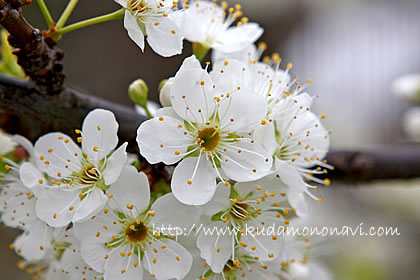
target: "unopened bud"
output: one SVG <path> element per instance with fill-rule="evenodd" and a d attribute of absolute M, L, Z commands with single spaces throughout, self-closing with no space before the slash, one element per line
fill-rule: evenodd
<path fill-rule="evenodd" d="M 138 79 L 136 80 L 130 84 L 128 91 L 129 98 L 136 104 L 143 108 L 147 107 L 147 101 L 148 93 L 149 89 L 146 83 L 142 79 Z"/>

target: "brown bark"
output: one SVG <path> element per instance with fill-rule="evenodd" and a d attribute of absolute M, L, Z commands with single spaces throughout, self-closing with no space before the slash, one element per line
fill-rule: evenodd
<path fill-rule="evenodd" d="M 30 77 L 33 82 L 33 86 L 40 92 L 44 94 L 58 94 L 61 90 L 64 79 L 62 58 L 64 54 L 61 50 L 55 47 L 55 42 L 46 38 L 42 32 L 29 24 L 23 16 L 19 5 L 19 1 L 7 0 L 0 0 L 0 23 L 10 34 L 9 41 L 12 46 L 16 48 L 14 52 L 18 58 L 18 62 L 22 67 L 25 73 Z"/>

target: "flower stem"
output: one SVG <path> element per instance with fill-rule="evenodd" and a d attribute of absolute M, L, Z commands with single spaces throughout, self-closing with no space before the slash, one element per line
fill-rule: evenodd
<path fill-rule="evenodd" d="M 77 4 L 79 0 L 70 0 L 64 11 L 57 22 L 56 27 L 58 29 L 63 27 L 74 9 Z"/>
<path fill-rule="evenodd" d="M 45 0 L 37 0 L 37 3 L 47 24 L 48 27 L 50 27 L 53 22 L 52 16 L 51 15 L 44 1 Z"/>
<path fill-rule="evenodd" d="M 112 20 L 122 19 L 124 16 L 124 11 L 125 10 L 121 9 L 116 11 L 109 14 L 104 15 L 97 17 L 89 19 L 75 23 L 62 28 L 58 29 L 57 33 L 58 35 L 62 35 L 72 31 L 86 27 L 92 25 Z"/>

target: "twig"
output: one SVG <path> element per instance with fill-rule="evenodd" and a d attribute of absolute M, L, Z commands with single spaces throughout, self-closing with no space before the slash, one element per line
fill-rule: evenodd
<path fill-rule="evenodd" d="M 0 23 L 10 34 L 9 41 L 12 46 L 16 48 L 15 53 L 18 58 L 18 62 L 22 67 L 25 72 L 34 82 L 34 86 L 40 93 L 47 94 L 55 94 L 61 91 L 64 79 L 62 59 L 64 54 L 61 50 L 57 49 L 54 42 L 45 38 L 41 31 L 31 26 L 22 15 L 21 8 L 12 4 L 17 1 L 9 0 L 0 0 Z"/>

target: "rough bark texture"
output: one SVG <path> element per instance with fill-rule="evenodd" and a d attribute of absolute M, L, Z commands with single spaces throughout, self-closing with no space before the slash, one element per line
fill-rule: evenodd
<path fill-rule="evenodd" d="M 61 93 L 57 95 L 45 95 L 32 88 L 28 80 L 21 80 L 0 75 L 0 110 L 19 117 L 25 121 L 17 123 L 15 118 L 11 117 L 4 119 L 3 126 L 10 132 L 23 134 L 32 140 L 36 140 L 38 133 L 44 133 L 50 131 L 60 131 L 65 133 L 74 138 L 76 137 L 74 130 L 81 127 L 83 120 L 88 112 L 96 108 L 101 108 L 113 111 L 119 123 L 119 133 L 120 141 L 124 142 L 128 141 L 132 149 L 137 146 L 135 142 L 136 131 L 140 123 L 148 118 L 138 114 L 131 108 L 109 102 L 104 100 L 79 93 L 74 90 L 67 88 L 63 89 Z M 23 129 L 20 126 L 26 121 L 30 121 L 35 131 Z"/>
<path fill-rule="evenodd" d="M 12 46 L 16 48 L 14 52 L 18 58 L 18 62 L 22 67 L 26 74 L 34 81 L 33 86 L 40 92 L 44 94 L 58 94 L 61 90 L 64 79 L 62 58 L 64 54 L 61 50 L 55 47 L 55 42 L 46 38 L 41 31 L 31 26 L 24 18 L 18 1 L 8 0 L 0 0 L 0 23 L 10 34 L 9 41 Z"/>

